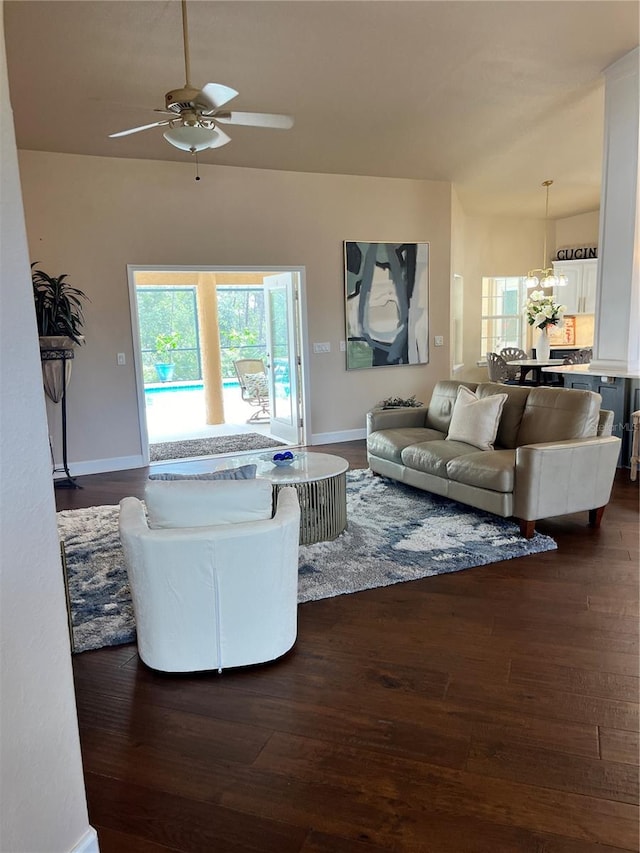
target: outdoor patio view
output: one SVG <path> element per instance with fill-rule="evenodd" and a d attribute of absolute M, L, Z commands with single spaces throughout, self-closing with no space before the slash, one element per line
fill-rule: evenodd
<path fill-rule="evenodd" d="M 237 359 L 256 358 L 265 361 L 266 345 L 264 296 L 262 288 L 251 286 L 216 287 L 225 424 L 209 426 L 206 421 L 196 287 L 178 286 L 137 286 L 137 295 L 148 435 L 150 443 L 238 432 L 238 425 L 245 425 L 254 412 L 253 408 L 242 399 L 234 364 Z M 247 431 L 270 432 L 267 420 L 260 424 L 253 422 Z"/>

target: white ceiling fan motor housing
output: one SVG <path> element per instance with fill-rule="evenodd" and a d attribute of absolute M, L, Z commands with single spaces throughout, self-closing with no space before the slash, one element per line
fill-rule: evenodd
<path fill-rule="evenodd" d="M 165 98 L 166 109 L 179 115 L 184 110 L 197 110 L 212 111 L 212 106 L 203 99 L 201 90 L 196 89 L 192 87 L 186 87 L 173 90 L 166 93 Z"/>

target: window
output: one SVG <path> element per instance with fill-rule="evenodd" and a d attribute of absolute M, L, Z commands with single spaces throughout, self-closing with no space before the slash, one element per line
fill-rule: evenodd
<path fill-rule="evenodd" d="M 455 369 L 463 366 L 464 360 L 464 287 L 463 276 L 454 273 L 452 286 L 451 301 L 452 341 L 453 369 Z"/>
<path fill-rule="evenodd" d="M 222 377 L 235 379 L 234 360 L 249 358 L 266 360 L 266 328 L 263 286 L 240 285 L 226 286 L 216 286 Z"/>
<path fill-rule="evenodd" d="M 144 382 L 151 383 L 158 381 L 155 364 L 160 358 L 157 349 L 157 335 L 176 334 L 176 348 L 171 351 L 170 360 L 175 365 L 171 375 L 177 381 L 196 381 L 202 378 L 199 341 L 197 304 L 195 287 L 177 285 L 157 286 L 141 285 L 136 288 L 137 294 Z"/>
<path fill-rule="evenodd" d="M 523 277 L 482 277 L 482 317 L 481 340 L 481 358 L 485 357 L 487 352 L 499 352 L 503 347 L 512 346 L 524 348 L 525 339 L 524 308 L 526 300 L 526 290 Z"/>

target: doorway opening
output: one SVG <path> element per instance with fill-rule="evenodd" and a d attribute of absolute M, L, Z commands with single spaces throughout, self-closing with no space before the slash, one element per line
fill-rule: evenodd
<path fill-rule="evenodd" d="M 305 444 L 307 393 L 307 373 L 303 355 L 306 349 L 306 324 L 303 268 L 251 269 L 245 268 L 128 266 L 128 271 L 141 442 L 145 462 L 224 453 L 244 453 L 281 444 L 295 446 Z"/>

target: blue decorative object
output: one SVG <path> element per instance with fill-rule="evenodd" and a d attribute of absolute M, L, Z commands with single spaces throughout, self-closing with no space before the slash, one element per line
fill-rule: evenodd
<path fill-rule="evenodd" d="M 172 381 L 174 376 L 175 368 L 175 363 L 156 363 L 155 367 L 158 377 L 161 382 L 165 382 Z"/>
<path fill-rule="evenodd" d="M 290 451 L 286 451 L 284 452 L 279 452 L 273 455 L 272 460 L 273 464 L 279 467 L 289 466 L 295 459 L 294 454 Z"/>

